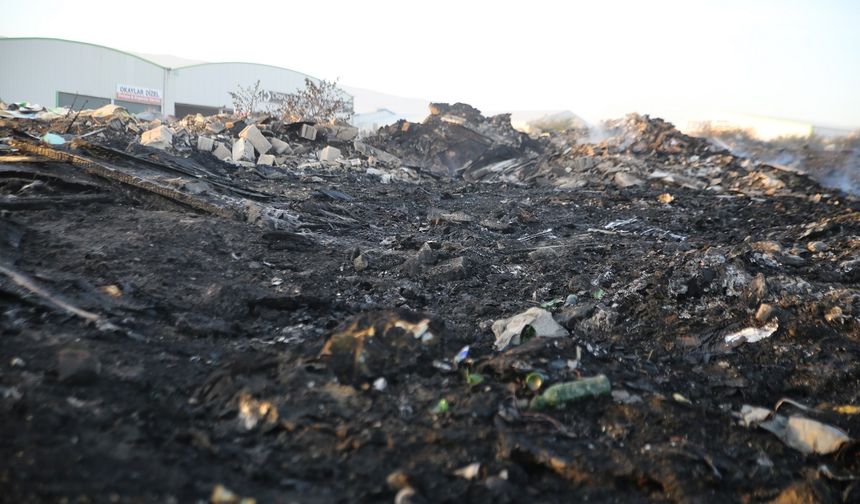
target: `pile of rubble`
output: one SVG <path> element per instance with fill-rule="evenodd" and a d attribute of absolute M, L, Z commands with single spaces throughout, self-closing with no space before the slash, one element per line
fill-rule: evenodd
<path fill-rule="evenodd" d="M 211 154 L 215 158 L 236 167 L 265 170 L 269 167 L 302 170 L 307 168 L 336 167 L 359 171 L 378 177 L 386 183 L 392 180 L 415 181 L 418 175 L 407 167 L 401 167 L 400 159 L 357 140 L 358 128 L 343 124 L 316 124 L 312 122 L 286 123 L 268 116 L 241 119 L 223 115 L 205 117 L 199 114 L 172 121 L 154 118 L 150 114 L 132 115 L 118 105 L 106 105 L 98 109 L 61 113 L 40 108 L 0 110 L 0 119 L 29 120 L 18 129 L 57 147 L 72 141 L 86 140 L 130 152 L 146 152 L 142 147 L 161 150 L 176 156 L 188 156 L 195 152 Z"/>
<path fill-rule="evenodd" d="M 378 177 L 384 182 L 395 180 L 416 182 L 424 177 L 473 181 L 546 185 L 566 189 L 612 185 L 622 188 L 653 183 L 726 193 L 758 195 L 814 189 L 812 181 L 802 172 L 776 164 L 768 164 L 738 156 L 708 140 L 685 135 L 663 120 L 632 114 L 623 119 L 605 123 L 598 132 L 579 129 L 532 138 L 512 128 L 509 114 L 486 117 L 470 105 L 433 103 L 429 115 L 422 124 L 402 121 L 381 129 L 373 136 L 359 140 L 358 129 L 347 125 L 317 125 L 310 122 L 288 123 L 267 116 L 239 119 L 228 116 L 189 116 L 177 121 L 145 120 L 131 115 L 121 107 L 109 104 L 97 110 L 63 114 L 41 110 L 15 111 L 14 118 L 34 117 L 28 131 L 58 146 L 71 139 L 87 139 L 134 153 L 141 145 L 185 157 L 194 152 L 208 153 L 232 166 L 257 169 L 265 173 L 270 168 L 297 170 L 322 167 L 350 169 Z"/>
<path fill-rule="evenodd" d="M 720 130 L 706 129 L 699 132 L 710 141 L 733 153 L 738 156 L 779 167 L 784 170 L 807 174 L 826 187 L 838 189 L 851 194 L 860 195 L 860 131 L 843 136 L 823 137 L 818 136 L 777 138 L 769 141 L 760 140 L 743 130 Z"/>
<path fill-rule="evenodd" d="M 493 175 L 504 177 L 513 172 L 520 172 L 535 164 L 542 150 L 541 145 L 511 126 L 510 114 L 502 114 L 488 118 L 475 108 L 463 103 L 453 104 L 435 103 L 430 105 L 430 114 L 423 123 L 414 123 L 403 120 L 381 129 L 372 141 L 374 145 L 398 156 L 404 164 L 437 177 L 450 178 L 463 178 L 467 180 L 481 180 Z"/>
<path fill-rule="evenodd" d="M 424 123 L 402 122 L 360 139 L 349 126 L 283 122 L 271 117 L 190 116 L 177 121 L 135 116 L 115 107 L 68 113 L 17 106 L 0 110 L 0 329 L 6 356 L 0 366 L 0 446 L 13 454 L 0 469 L 0 494 L 15 502 L 270 502 L 455 502 L 598 501 L 852 502 L 860 500 L 860 391 L 860 202 L 793 171 L 747 159 L 646 116 L 630 116 L 599 131 L 572 130 L 529 137 L 512 129 L 507 116 L 486 117 L 468 105 L 435 104 Z"/>

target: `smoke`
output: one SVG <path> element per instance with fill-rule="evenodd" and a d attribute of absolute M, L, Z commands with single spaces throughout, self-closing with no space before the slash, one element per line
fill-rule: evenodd
<path fill-rule="evenodd" d="M 794 171 L 806 174 L 826 188 L 839 190 L 852 195 L 860 196 L 860 135 L 855 133 L 844 136 L 830 137 L 809 136 L 805 137 L 782 137 L 770 140 L 762 140 L 755 137 L 747 131 L 736 129 L 720 130 L 706 127 L 691 133 L 706 138 L 719 147 L 729 150 L 732 154 L 766 164 L 782 166 Z"/>
<path fill-rule="evenodd" d="M 849 194 L 860 196 L 860 148 L 856 147 L 850 151 L 842 165 L 832 169 L 818 177 L 812 174 L 824 187 L 838 189 Z"/>

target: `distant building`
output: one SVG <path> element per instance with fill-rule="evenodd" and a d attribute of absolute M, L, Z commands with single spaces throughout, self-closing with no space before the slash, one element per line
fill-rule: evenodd
<path fill-rule="evenodd" d="M 352 117 L 352 124 L 360 129 L 360 131 L 369 132 L 375 132 L 381 127 L 395 123 L 403 117 L 390 110 L 382 108 L 372 112 L 356 114 Z"/>
<path fill-rule="evenodd" d="M 586 128 L 589 126 L 587 122 L 579 116 L 568 110 L 561 111 L 516 111 L 511 113 L 511 123 L 514 128 L 528 134 L 538 133 L 548 131 L 559 131 L 574 128 Z"/>
<path fill-rule="evenodd" d="M 57 39 L 35 38 L 0 38 L 0 99 L 9 102 L 27 101 L 49 107 L 97 108 L 108 103 L 120 105 L 135 113 L 150 111 L 182 117 L 188 114 L 200 113 L 207 115 L 233 108 L 229 92 L 254 85 L 259 79 L 263 90 L 276 97 L 305 87 L 305 77 L 319 83 L 316 78 L 289 69 L 267 65 L 237 62 L 221 63 L 201 63 L 172 67 L 147 58 L 162 59 L 169 64 L 183 63 L 178 57 L 142 56 L 93 44 Z M 353 97 L 344 92 L 344 96 L 351 101 Z"/>
<path fill-rule="evenodd" d="M 819 126 L 807 121 L 803 121 L 747 114 L 722 114 L 719 120 L 702 121 L 698 122 L 694 121 L 688 124 L 684 131 L 723 130 L 741 129 L 750 133 L 753 137 L 767 141 L 782 137 L 806 137 L 815 136 L 827 138 L 850 135 L 853 131 L 849 129 Z"/>

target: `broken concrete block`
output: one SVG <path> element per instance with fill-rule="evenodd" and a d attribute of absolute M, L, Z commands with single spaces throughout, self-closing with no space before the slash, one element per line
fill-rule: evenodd
<path fill-rule="evenodd" d="M 271 166 L 273 165 L 275 160 L 275 156 L 270 154 L 264 154 L 259 156 L 257 160 L 257 165 L 262 165 Z"/>
<path fill-rule="evenodd" d="M 130 116 L 126 108 L 113 104 L 108 104 L 94 110 L 89 114 L 94 118 L 105 119 L 115 117 L 127 118 Z"/>
<path fill-rule="evenodd" d="M 292 153 L 292 150 L 289 144 L 277 138 L 271 138 L 270 142 L 276 154 Z"/>
<path fill-rule="evenodd" d="M 386 152 L 356 140 L 354 143 L 354 147 L 359 153 L 363 154 L 369 158 L 368 161 L 372 159 L 376 160 L 382 163 L 395 168 L 401 166 L 401 160 L 395 156 Z"/>
<path fill-rule="evenodd" d="M 168 127 L 162 125 L 147 131 L 141 135 L 141 144 L 143 145 L 161 149 L 165 149 L 170 146 L 172 146 L 173 134 Z"/>
<path fill-rule="evenodd" d="M 232 157 L 233 161 L 255 161 L 254 152 L 254 148 L 250 141 L 241 138 L 235 141 L 232 148 Z"/>
<path fill-rule="evenodd" d="M 318 157 L 320 161 L 334 161 L 341 157 L 341 151 L 334 147 L 328 146 L 318 152 Z"/>
<path fill-rule="evenodd" d="M 226 148 L 223 144 L 218 143 L 212 153 L 216 158 L 223 160 L 233 157 L 231 151 Z"/>
<path fill-rule="evenodd" d="M 213 121 L 208 123 L 206 127 L 208 131 L 213 132 L 211 133 L 217 134 L 221 133 L 225 129 L 225 125 L 222 122 L 217 120 L 213 120 Z"/>
<path fill-rule="evenodd" d="M 351 126 L 345 126 L 336 125 L 327 127 L 327 137 L 329 141 L 353 141 L 358 135 L 358 128 Z"/>
<path fill-rule="evenodd" d="M 214 146 L 214 139 L 207 137 L 203 136 L 199 136 L 197 140 L 197 150 L 204 152 L 211 152 Z"/>
<path fill-rule="evenodd" d="M 428 272 L 429 278 L 437 282 L 445 282 L 464 279 L 468 277 L 469 273 L 469 267 L 466 261 L 465 257 L 458 257 L 441 263 L 431 268 Z"/>
<path fill-rule="evenodd" d="M 623 188 L 640 185 L 643 183 L 641 179 L 629 173 L 625 172 L 617 172 L 614 177 L 613 181 L 618 187 Z"/>
<path fill-rule="evenodd" d="M 317 133 L 317 128 L 311 125 L 303 124 L 301 128 L 299 133 L 300 137 L 313 141 L 316 139 Z"/>
<path fill-rule="evenodd" d="M 256 126 L 252 124 L 244 128 L 238 135 L 240 139 L 245 139 L 251 143 L 256 151 L 261 155 L 266 154 L 272 147 L 272 145 L 260 131 Z"/>

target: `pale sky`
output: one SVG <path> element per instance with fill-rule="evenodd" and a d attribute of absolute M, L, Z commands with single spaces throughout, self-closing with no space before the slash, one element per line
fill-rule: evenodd
<path fill-rule="evenodd" d="M 0 5 L 0 37 L 38 36 L 78 40 L 135 52 L 167 54 L 207 61 L 248 61 L 282 66 L 349 85 L 434 101 L 464 101 L 486 111 L 567 109 L 593 120 L 636 111 L 676 119 L 715 117 L 725 112 L 755 114 L 810 121 L 820 125 L 860 128 L 860 1 L 765 1 L 545 1 L 541 0 L 499 1 L 256 1 L 97 1 L 1 0 Z"/>

